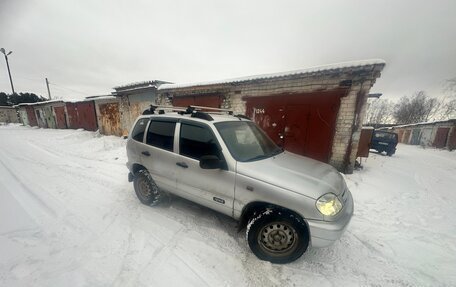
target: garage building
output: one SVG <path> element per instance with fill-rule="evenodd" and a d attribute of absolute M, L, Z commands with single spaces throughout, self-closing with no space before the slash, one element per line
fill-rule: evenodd
<path fill-rule="evenodd" d="M 424 147 L 447 148 L 445 149 L 452 150 L 456 149 L 456 119 L 449 119 L 451 120 L 442 121 L 428 122 L 395 126 L 388 129 L 391 130 L 398 134 L 398 141 L 402 143 L 414 145 L 420 145 Z"/>
<path fill-rule="evenodd" d="M 0 123 L 18 123 L 19 121 L 15 107 L 7 106 L 0 106 Z"/>
<path fill-rule="evenodd" d="M 170 83 L 165 81 L 153 80 L 151 81 L 139 82 L 113 88 L 115 91 L 111 94 L 119 99 L 120 123 L 121 135 L 125 136 L 128 135 L 130 128 L 138 116 L 156 100 L 156 91 L 161 84 Z"/>
<path fill-rule="evenodd" d="M 163 84 L 158 87 L 156 103 L 162 105 L 186 106 L 197 105 L 231 109 L 237 114 L 246 115 L 254 121 L 279 145 L 289 151 L 329 163 L 344 173 L 353 173 L 367 97 L 369 92 L 385 65 L 384 60 L 365 60 L 322 66 L 274 74 L 268 74 L 210 82 L 183 84 Z"/>

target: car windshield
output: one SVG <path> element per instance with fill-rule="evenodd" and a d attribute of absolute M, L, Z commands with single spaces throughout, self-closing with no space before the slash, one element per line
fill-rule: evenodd
<path fill-rule="evenodd" d="M 395 133 L 376 132 L 375 131 L 374 138 L 378 139 L 395 140 L 397 136 Z"/>
<path fill-rule="evenodd" d="M 231 121 L 229 122 L 214 123 L 215 125 L 233 157 L 238 161 L 245 162 L 258 160 L 271 157 L 284 151 L 278 146 L 259 128 L 253 122 L 241 121 Z"/>

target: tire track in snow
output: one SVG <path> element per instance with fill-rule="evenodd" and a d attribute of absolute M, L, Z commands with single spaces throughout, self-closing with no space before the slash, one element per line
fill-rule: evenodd
<path fill-rule="evenodd" d="M 57 213 L 39 196 L 20 179 L 5 163 L 2 159 L 5 153 L 1 152 L 2 156 L 0 158 L 0 163 L 4 169 L 10 176 L 21 189 L 21 190 L 25 191 L 35 204 L 39 206 L 45 213 L 47 215 L 51 217 L 56 217 Z M 17 197 L 17 194 L 12 193 L 8 190 L 9 193 L 15 197 Z M 21 200 L 19 200 L 19 202 L 24 202 Z"/>

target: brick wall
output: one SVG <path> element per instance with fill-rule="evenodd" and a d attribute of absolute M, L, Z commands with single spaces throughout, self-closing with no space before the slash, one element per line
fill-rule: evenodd
<path fill-rule="evenodd" d="M 120 113 L 120 124 L 122 131 L 122 135 L 127 136 L 131 128 L 137 117 L 142 114 L 143 111 L 150 107 L 151 104 L 156 103 L 156 93 L 155 89 L 151 89 L 151 90 L 143 92 L 120 96 L 120 103 L 119 107 Z"/>

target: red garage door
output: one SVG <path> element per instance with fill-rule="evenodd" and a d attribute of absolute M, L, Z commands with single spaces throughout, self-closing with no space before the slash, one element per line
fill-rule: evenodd
<path fill-rule="evenodd" d="M 222 100 L 220 95 L 196 95 L 194 96 L 174 96 L 173 99 L 173 106 L 178 107 L 187 107 L 191 105 L 210 107 L 216 108 L 220 108 L 221 106 Z"/>
<path fill-rule="evenodd" d="M 83 102 L 78 102 L 77 104 L 80 127 L 88 131 L 96 131 L 98 128 L 96 115 L 94 103 L 93 101 L 87 101 Z"/>
<path fill-rule="evenodd" d="M 80 128 L 80 126 L 78 120 L 78 113 L 76 103 L 72 103 L 68 102 L 66 104 L 68 120 L 68 124 L 70 129 L 76 129 Z"/>
<path fill-rule="evenodd" d="M 399 130 L 397 131 L 398 135 L 398 141 L 402 143 L 403 141 L 404 130 Z"/>
<path fill-rule="evenodd" d="M 95 109 L 93 101 L 88 101 L 86 102 L 66 103 L 67 110 L 68 114 L 69 128 L 73 129 L 77 129 L 82 128 L 89 131 L 95 131 L 98 129 Z"/>
<path fill-rule="evenodd" d="M 434 142 L 434 146 L 437 148 L 445 148 L 448 136 L 448 135 L 450 128 L 438 128 L 435 138 Z"/>
<path fill-rule="evenodd" d="M 27 117 L 28 117 L 29 122 L 30 126 L 38 126 L 37 120 L 35 114 L 33 107 L 29 106 L 26 106 Z"/>
<path fill-rule="evenodd" d="M 453 127 L 453 129 L 450 137 L 448 141 L 448 147 L 450 151 L 455 150 L 456 148 L 456 127 Z"/>
<path fill-rule="evenodd" d="M 411 131 L 412 130 L 405 130 L 404 135 L 401 142 L 402 143 L 408 144 L 409 142 Z"/>
<path fill-rule="evenodd" d="M 66 119 L 64 108 L 63 106 L 61 107 L 54 107 L 54 110 L 56 118 L 56 125 L 58 129 L 65 129 L 67 128 Z"/>
<path fill-rule="evenodd" d="M 339 89 L 337 90 L 298 94 L 285 94 L 260 97 L 252 97 L 246 98 L 247 111 L 246 114 L 254 121 L 279 145 L 292 152 L 310 157 L 324 162 L 328 162 L 331 155 L 332 145 L 332 140 L 334 135 L 337 116 L 340 104 L 340 98 L 346 94 L 346 89 Z"/>

